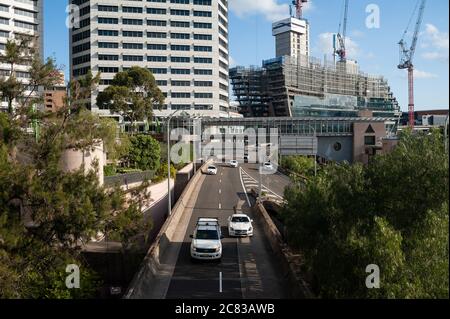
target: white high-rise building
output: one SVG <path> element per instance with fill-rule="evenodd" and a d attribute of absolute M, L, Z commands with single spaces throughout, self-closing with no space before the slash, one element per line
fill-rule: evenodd
<path fill-rule="evenodd" d="M 272 33 L 276 40 L 276 57 L 289 56 L 296 58 L 310 55 L 309 28 L 309 24 L 307 20 L 292 17 L 273 23 L 272 28 Z"/>
<path fill-rule="evenodd" d="M 182 110 L 193 116 L 227 117 L 229 112 L 229 90 L 228 69 L 229 63 L 228 40 L 228 0 L 149 0 L 145 1 L 117 0 L 71 0 L 71 3 L 79 6 L 80 18 L 79 28 L 70 31 L 71 62 L 71 77 L 75 78 L 85 75 L 90 69 L 94 75 L 101 71 L 101 84 L 98 91 L 104 90 L 111 82 L 116 73 L 136 65 L 147 68 L 152 71 L 160 88 L 167 97 L 163 111 L 155 111 L 155 115 L 163 117 L 173 113 L 177 110 Z M 108 110 L 99 109 L 95 103 L 98 92 L 94 92 L 90 102 L 91 110 L 103 116 L 115 116 Z"/>
<path fill-rule="evenodd" d="M 16 39 L 22 35 L 37 37 L 38 52 L 43 53 L 43 0 L 0 0 L 0 53 L 4 53 L 5 46 L 9 38 L 10 39 Z M 16 65 L 14 68 L 17 78 L 25 84 L 26 84 L 29 77 L 29 65 Z M 8 77 L 10 74 L 10 65 L 0 63 L 0 77 Z M 6 100 L 2 100 L 0 104 L 0 111 L 3 111 L 7 109 L 7 104 Z"/>

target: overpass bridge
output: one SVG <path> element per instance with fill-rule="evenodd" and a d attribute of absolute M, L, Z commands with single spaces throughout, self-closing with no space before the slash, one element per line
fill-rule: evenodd
<path fill-rule="evenodd" d="M 171 129 L 183 128 L 189 132 L 191 140 L 201 136 L 201 143 L 206 144 L 212 140 L 225 142 L 223 149 L 234 148 L 236 144 L 243 143 L 246 148 L 269 143 L 277 146 L 278 156 L 294 155 L 318 156 L 326 160 L 341 162 L 345 161 L 350 162 L 359 161 L 366 153 L 365 147 L 380 145 L 383 138 L 391 136 L 396 132 L 398 119 L 394 118 L 368 117 L 312 117 L 294 118 L 290 117 L 258 118 L 200 118 L 178 117 L 171 120 Z M 248 132 L 254 132 L 257 137 L 253 141 Z M 177 134 L 171 139 L 179 140 Z"/>

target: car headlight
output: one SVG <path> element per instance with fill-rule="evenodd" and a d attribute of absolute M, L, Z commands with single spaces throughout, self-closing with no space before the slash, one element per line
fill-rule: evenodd
<path fill-rule="evenodd" d="M 253 228 L 251 226 L 249 229 L 249 232 L 253 231 Z"/>
<path fill-rule="evenodd" d="M 191 247 L 192 251 L 196 252 L 197 250 L 195 247 Z"/>
<path fill-rule="evenodd" d="M 217 249 L 216 247 L 216 252 L 220 252 L 220 247 L 218 247 Z"/>
<path fill-rule="evenodd" d="M 234 231 L 234 228 L 232 227 L 229 228 L 231 229 L 229 230 Z"/>

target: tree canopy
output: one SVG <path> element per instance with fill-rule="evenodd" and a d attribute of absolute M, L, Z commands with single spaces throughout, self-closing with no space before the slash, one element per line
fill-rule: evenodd
<path fill-rule="evenodd" d="M 134 130 L 134 124 L 139 121 L 144 121 L 152 117 L 154 108 L 161 108 L 165 99 L 163 94 L 156 84 L 156 81 L 152 73 L 147 69 L 135 66 L 127 70 L 116 74 L 111 85 L 98 95 L 97 100 L 97 105 L 101 107 L 106 108 L 122 116 L 131 123 L 132 133 Z"/>
<path fill-rule="evenodd" d="M 0 115 L 0 298 L 90 298 L 98 287 L 98 278 L 80 256 L 81 246 L 100 232 L 123 243 L 125 248 L 133 244 L 132 240 L 136 235 L 148 230 L 149 225 L 144 223 L 140 208 L 143 200 L 148 199 L 148 194 L 141 192 L 128 199 L 120 188 L 107 189 L 99 185 L 96 167 L 86 173 L 83 167 L 75 171 L 64 171 L 61 164 L 62 154 L 69 149 L 88 151 L 102 139 L 107 150 L 114 153 L 117 145 L 117 124 L 108 120 L 103 120 L 84 109 L 83 102 L 89 95 L 98 82 L 99 76 L 90 74 L 69 84 L 72 90 L 66 101 L 66 105 L 56 113 L 42 113 L 35 107 L 43 97 L 38 90 L 27 101 L 27 95 L 16 94 L 8 95 L 17 84 L 23 92 L 24 83 L 15 80 L 13 75 L 8 79 L 0 79 L 0 94 L 10 102 L 17 101 L 18 108 Z M 52 61 L 48 60 L 46 65 L 33 60 L 29 82 L 38 87 L 51 84 L 50 76 L 56 74 L 57 70 Z M 80 265 L 82 288 L 70 290 L 65 287 L 66 267 L 70 264 Z M 14 65 L 27 55 L 11 42 L 1 60 L 9 61 Z M 38 137 L 28 133 L 27 128 L 35 121 L 41 130 Z M 34 106 L 33 112 L 28 111 Z"/>
<path fill-rule="evenodd" d="M 429 135 L 405 133 L 395 151 L 390 154 L 376 157 L 367 168 L 359 164 L 328 165 L 318 177 L 304 183 L 288 188 L 285 195 L 288 201 L 282 213 L 288 230 L 289 244 L 299 249 L 304 256 L 305 270 L 315 278 L 314 287 L 319 296 L 329 298 L 448 298 L 448 239 L 449 214 L 448 210 L 449 190 L 448 154 L 445 153 L 442 135 L 436 131 Z M 372 264 L 380 267 L 381 289 L 367 289 L 365 283 L 367 266 Z"/>

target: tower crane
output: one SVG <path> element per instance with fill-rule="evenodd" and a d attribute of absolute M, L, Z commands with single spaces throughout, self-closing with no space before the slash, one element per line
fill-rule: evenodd
<path fill-rule="evenodd" d="M 308 2 L 308 0 L 295 0 L 291 3 L 296 7 L 296 18 L 298 19 L 302 19 L 303 13 L 303 8 L 304 4 Z"/>
<path fill-rule="evenodd" d="M 346 46 L 346 42 L 347 28 L 348 18 L 349 0 L 345 0 L 344 16 L 343 23 L 341 22 L 339 27 L 339 31 L 334 40 L 334 54 L 335 56 L 339 56 L 340 62 L 345 62 L 347 58 Z M 342 30 L 342 35 L 341 32 L 341 28 Z"/>
<path fill-rule="evenodd" d="M 422 23 L 426 4 L 426 0 L 420 0 L 420 6 L 417 20 L 415 30 L 413 35 L 411 47 L 409 49 L 405 40 L 405 38 L 409 28 L 409 24 L 407 27 L 403 35 L 403 37 L 398 44 L 400 48 L 400 63 L 398 66 L 399 69 L 408 69 L 408 97 L 409 101 L 408 105 L 409 113 L 409 125 L 413 128 L 415 123 L 414 118 L 414 111 L 415 107 L 414 100 L 414 67 L 413 63 L 414 57 L 419 35 L 419 33 Z M 417 5 L 410 20 L 410 23 L 417 9 Z"/>

